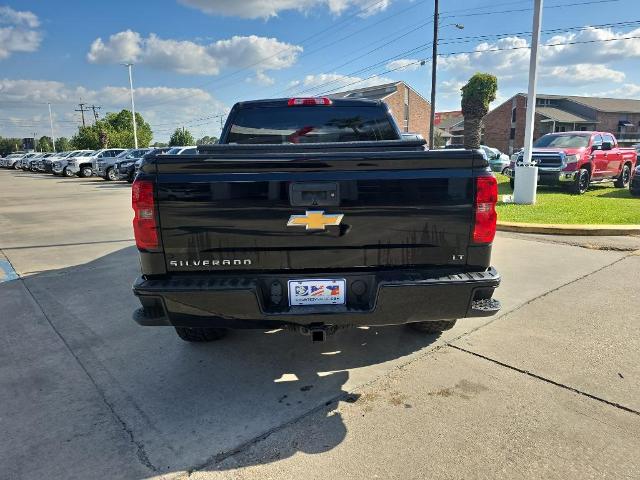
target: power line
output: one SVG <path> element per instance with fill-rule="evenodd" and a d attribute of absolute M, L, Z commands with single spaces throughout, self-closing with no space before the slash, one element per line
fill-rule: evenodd
<path fill-rule="evenodd" d="M 581 5 L 596 4 L 618 2 L 622 0 L 592 0 L 587 2 L 575 3 L 569 3 L 548 6 L 545 8 L 560 8 Z M 332 67 L 327 70 L 339 69 L 362 58 L 368 54 L 379 50 L 385 46 L 392 43 L 396 40 L 394 38 L 385 44 L 371 50 L 367 53 L 356 57 L 336 67 Z M 531 8 L 514 10 L 492 10 L 484 12 L 478 12 L 473 14 L 474 16 L 489 15 L 505 13 L 510 13 L 514 11 L 530 11 Z M 396 37 L 396 39 L 403 38 L 410 33 L 433 23 L 433 20 L 412 25 L 413 29 L 406 33 Z M 509 5 L 523 3 L 529 3 L 520 1 L 518 2 L 509 2 L 491 5 L 492 6 Z M 440 18 L 454 18 L 460 15 L 441 15 Z M 430 42 L 422 45 L 422 49 L 431 48 L 432 43 Z M 402 53 L 386 60 L 388 61 L 402 57 Z M 296 95 L 313 89 L 312 87 L 301 91 L 296 91 Z M 371 66 L 361 69 L 361 71 L 369 70 L 374 67 Z M 277 93 L 287 92 L 290 89 L 286 88 Z M 414 48 L 412 53 L 417 53 L 418 48 Z M 337 79 L 330 82 L 333 83 L 341 81 Z M 469 11 L 469 9 L 460 9 L 460 11 Z M 488 6 L 478 8 L 485 9 L 490 7 Z M 447 13 L 455 12 L 459 10 L 452 10 Z M 357 73 L 351 73 L 350 75 L 354 75 Z M 308 74 L 306 72 L 301 75 Z M 406 51 L 404 54 L 408 54 Z"/>
<path fill-rule="evenodd" d="M 431 41 L 417 46 L 393 56 L 389 57 L 370 65 L 343 75 L 347 77 L 351 77 L 393 60 L 410 54 L 414 54 L 427 49 L 431 47 Z M 543 30 L 544 33 L 565 33 L 573 31 L 587 30 L 591 28 L 600 28 L 624 25 L 628 26 L 640 24 L 640 19 L 633 21 L 619 22 L 596 25 L 578 26 L 572 27 Z M 440 44 L 463 43 L 473 41 L 480 39 L 486 39 L 490 37 L 519 35 L 524 34 L 529 34 L 532 32 L 512 32 L 510 33 L 503 33 L 488 35 L 460 37 L 455 37 L 451 39 L 446 39 Z M 306 89 L 297 91 L 292 95 L 297 95 L 322 88 L 332 84 L 340 82 L 340 79 L 335 79 L 319 85 L 312 86 Z M 412 64 L 406 64 L 400 68 L 406 68 Z M 451 55 L 449 53 L 440 55 Z M 475 51 L 483 52 L 488 50 Z M 339 87 L 344 89 L 344 86 Z"/>
<path fill-rule="evenodd" d="M 563 46 L 581 44 L 588 44 L 605 42 L 622 41 L 636 39 L 640 39 L 640 36 L 628 36 L 609 39 L 600 39 L 553 43 L 541 45 L 541 47 L 548 47 Z M 439 54 L 439 56 L 450 56 L 468 53 L 480 53 L 506 51 L 526 49 L 530 49 L 530 46 L 520 46 L 518 47 L 507 47 L 479 50 L 471 50 L 467 51 L 451 52 Z M 430 57 L 426 59 L 419 60 L 376 74 L 370 76 L 339 87 L 341 89 L 345 87 L 360 83 L 385 74 L 429 61 Z M 337 89 L 331 89 L 327 91 L 319 93 L 318 95 L 325 95 L 333 92 Z"/>

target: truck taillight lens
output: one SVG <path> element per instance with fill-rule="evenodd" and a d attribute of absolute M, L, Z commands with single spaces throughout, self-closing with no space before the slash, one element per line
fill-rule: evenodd
<path fill-rule="evenodd" d="M 314 105 L 331 105 L 332 103 L 331 99 L 327 97 L 307 97 L 303 98 L 290 98 L 288 101 L 288 106 L 293 106 Z"/>
<path fill-rule="evenodd" d="M 476 178 L 475 215 L 475 220 L 473 232 L 473 243 L 491 243 L 494 239 L 496 231 L 497 214 L 495 209 L 498 197 L 497 182 L 495 177 L 490 176 Z"/>
<path fill-rule="evenodd" d="M 146 180 L 135 180 L 132 186 L 132 207 L 134 211 L 133 228 L 137 247 L 144 250 L 157 249 L 159 245 L 154 200 L 154 187 L 153 182 Z"/>

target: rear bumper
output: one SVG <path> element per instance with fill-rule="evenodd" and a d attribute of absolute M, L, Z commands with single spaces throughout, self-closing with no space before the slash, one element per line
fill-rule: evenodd
<path fill-rule="evenodd" d="M 401 324 L 422 321 L 456 319 L 471 316 L 491 316 L 500 309 L 499 302 L 491 300 L 494 291 L 500 282 L 500 276 L 493 267 L 484 271 L 457 273 L 422 270 L 382 271 L 367 273 L 320 274 L 287 276 L 263 274 L 250 276 L 232 275 L 176 275 L 158 279 L 137 278 L 132 290 L 144 307 L 134 313 L 134 318 L 140 325 L 167 325 L 187 327 L 250 328 L 274 328 L 288 325 L 333 325 L 338 327 Z M 289 307 L 286 284 L 288 279 L 302 278 L 345 278 L 347 283 L 346 305 L 332 305 L 301 307 Z M 362 290 L 366 291 L 359 296 L 354 293 Z"/>

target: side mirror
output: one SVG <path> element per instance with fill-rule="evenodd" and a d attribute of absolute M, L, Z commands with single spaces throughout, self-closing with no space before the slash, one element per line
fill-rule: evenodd
<path fill-rule="evenodd" d="M 613 146 L 611 142 L 607 141 L 603 141 L 601 149 L 604 151 L 611 150 Z"/>

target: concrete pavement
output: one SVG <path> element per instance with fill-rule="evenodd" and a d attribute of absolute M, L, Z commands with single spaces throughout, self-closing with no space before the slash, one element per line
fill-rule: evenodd
<path fill-rule="evenodd" d="M 395 327 L 341 332 L 321 345 L 287 332 L 237 331 L 220 343 L 193 346 L 180 341 L 171 329 L 138 327 L 129 317 L 136 304 L 129 287 L 137 272 L 137 256 L 131 241 L 128 185 L 95 179 L 70 179 L 0 170 L 0 249 L 22 279 L 0 283 L 0 312 L 7 334 L 0 337 L 0 403 L 7 406 L 0 414 L 0 463 L 11 478 L 140 478 L 195 475 L 206 478 L 433 478 L 629 477 L 640 465 L 633 452 L 640 449 L 637 391 L 640 382 L 637 316 L 629 306 L 637 303 L 637 274 L 640 258 L 631 251 L 640 244 L 627 239 L 624 248 L 594 250 L 577 239 L 563 239 L 563 243 L 502 233 L 496 242 L 494 260 L 504 279 L 498 295 L 505 308 L 497 319 L 467 319 L 441 337 L 423 336 Z"/>

